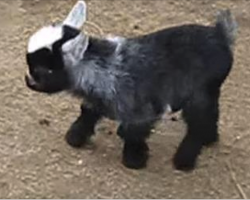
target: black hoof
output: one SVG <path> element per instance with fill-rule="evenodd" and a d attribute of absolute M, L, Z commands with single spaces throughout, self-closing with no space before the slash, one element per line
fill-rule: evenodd
<path fill-rule="evenodd" d="M 89 137 L 83 133 L 87 130 L 85 130 L 81 127 L 83 126 L 76 125 L 78 124 L 73 124 L 67 133 L 65 137 L 66 142 L 71 146 L 75 148 L 80 148 L 84 146 L 88 141 Z"/>
<path fill-rule="evenodd" d="M 203 145 L 200 141 L 188 136 L 186 136 L 180 145 L 173 159 L 173 162 L 174 166 L 177 170 L 186 171 L 190 171 L 194 169 L 196 164 L 197 157 L 198 157 L 201 151 Z"/>
<path fill-rule="evenodd" d="M 146 143 L 132 143 L 134 144 L 129 143 L 125 143 L 124 149 L 123 152 L 123 163 L 127 168 L 134 169 L 141 169 L 146 167 L 148 158 L 149 157 L 148 154 L 149 149 Z"/>
<path fill-rule="evenodd" d="M 174 164 L 175 169 L 182 171 L 186 171 L 187 172 L 192 171 L 195 167 L 196 163 L 194 157 L 191 157 L 187 155 L 181 154 L 176 154 L 174 157 L 173 162 L 173 166 Z"/>

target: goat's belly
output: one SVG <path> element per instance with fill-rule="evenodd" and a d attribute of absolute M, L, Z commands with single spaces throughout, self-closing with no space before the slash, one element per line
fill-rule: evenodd
<path fill-rule="evenodd" d="M 154 122 L 160 119 L 164 114 L 171 115 L 172 113 L 172 109 L 170 104 L 168 104 L 161 109 L 156 109 L 151 105 L 153 104 L 150 104 L 146 106 L 145 105 L 138 108 L 134 110 L 129 110 L 125 112 L 127 113 L 123 113 L 123 115 L 118 116 L 114 116 L 114 118 L 112 119 L 120 121 L 123 123 L 132 124 L 145 123 L 149 123 Z"/>

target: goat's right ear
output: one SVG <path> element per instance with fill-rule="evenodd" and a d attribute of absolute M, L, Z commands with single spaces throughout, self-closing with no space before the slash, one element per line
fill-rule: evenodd
<path fill-rule="evenodd" d="M 87 8 L 86 4 L 83 0 L 79 0 L 72 9 L 64 21 L 63 24 L 71 27 L 77 29 L 81 29 L 86 20 L 86 13 Z"/>

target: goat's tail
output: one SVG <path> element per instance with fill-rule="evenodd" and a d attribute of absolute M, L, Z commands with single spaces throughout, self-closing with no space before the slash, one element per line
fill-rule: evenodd
<path fill-rule="evenodd" d="M 234 45 L 234 44 L 236 37 L 238 28 L 238 24 L 235 19 L 233 15 L 231 14 L 230 10 L 221 10 L 223 11 L 219 11 L 219 12 L 217 15 L 216 28 L 222 32 L 226 38 L 227 41 L 230 46 Z"/>

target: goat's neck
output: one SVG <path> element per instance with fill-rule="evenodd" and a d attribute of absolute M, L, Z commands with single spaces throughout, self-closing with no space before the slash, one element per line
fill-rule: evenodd
<path fill-rule="evenodd" d="M 74 50 L 68 53 L 68 63 L 70 66 L 69 70 L 72 77 L 73 89 L 75 92 L 93 96 L 100 98 L 105 98 L 106 100 L 113 99 L 116 93 L 116 89 L 117 81 L 126 74 L 118 69 L 121 62 L 121 56 L 118 51 L 120 52 L 121 44 L 115 41 L 108 39 L 104 39 L 88 38 L 88 45 L 86 49 L 83 48 L 86 43 L 86 39 L 80 36 L 75 44 Z"/>

